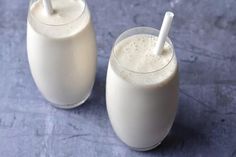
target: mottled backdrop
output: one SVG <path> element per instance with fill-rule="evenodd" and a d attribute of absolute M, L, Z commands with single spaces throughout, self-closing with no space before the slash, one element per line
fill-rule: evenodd
<path fill-rule="evenodd" d="M 62 110 L 54 108 L 41 96 L 32 79 L 29 69 L 26 50 L 26 25 L 28 1 L 24 0 L 0 0 L 0 157 L 78 157 L 102 156 L 109 157 L 114 156 L 118 157 L 129 156 L 192 157 L 236 157 L 236 0 L 230 0 L 111 0 L 87 0 L 92 13 L 97 35 L 98 55 L 98 64 L 96 81 L 92 95 L 84 105 L 72 110 Z M 105 105 L 105 84 L 106 70 L 111 48 L 113 43 L 120 33 L 131 27 L 140 26 L 148 26 L 159 28 L 166 9 L 175 12 L 175 17 L 172 29 L 171 35 L 176 51 L 180 67 L 180 96 L 178 113 L 173 127 L 170 134 L 158 148 L 148 152 L 138 152 L 128 149 L 115 135 L 109 122 Z"/>

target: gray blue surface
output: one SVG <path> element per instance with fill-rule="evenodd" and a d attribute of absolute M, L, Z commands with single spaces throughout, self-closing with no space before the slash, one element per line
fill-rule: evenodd
<path fill-rule="evenodd" d="M 131 0 L 88 0 L 97 34 L 98 54 L 98 67 L 96 81 L 92 95 L 84 105 L 72 110 L 62 110 L 54 108 L 41 96 L 32 79 L 29 69 L 26 50 L 26 24 L 28 1 L 24 0 L 0 0 L 0 7 L 0 157 L 78 157 L 103 156 L 107 157 L 134 156 L 186 157 L 236 157 L 236 26 L 236 0 L 230 0 Z M 159 147 L 149 152 L 136 152 L 131 150 L 118 140 L 113 131 L 109 122 L 105 105 L 105 78 L 108 59 L 112 45 L 118 35 L 126 29 L 136 26 L 149 26 L 160 28 L 162 19 L 166 10 L 172 10 L 176 14 L 172 29 L 171 37 L 174 43 L 180 67 L 180 96 L 178 113 L 173 127 L 170 134 Z"/>

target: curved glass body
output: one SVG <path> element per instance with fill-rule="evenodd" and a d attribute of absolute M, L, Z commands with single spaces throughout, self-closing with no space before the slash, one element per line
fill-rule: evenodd
<path fill-rule="evenodd" d="M 37 86 L 43 96 L 57 107 L 64 108 L 73 108 L 83 103 L 90 95 L 94 82 L 95 78 L 97 57 L 96 52 L 96 40 L 90 13 L 85 1 L 81 0 L 73 2 L 81 4 L 77 5 L 83 7 L 80 13 L 75 17 L 68 20 L 62 20 L 54 24 L 49 19 L 47 22 L 47 16 L 45 19 L 43 14 L 39 16 L 36 7 L 42 5 L 42 0 L 32 0 L 30 4 L 27 23 L 27 47 L 29 63 L 32 75 Z M 54 3 L 59 0 L 52 0 L 52 6 Z M 65 5 L 68 1 L 64 1 Z M 66 16 L 66 12 L 63 12 Z M 59 15 L 52 15 L 57 16 Z"/>
<path fill-rule="evenodd" d="M 121 64 L 118 59 L 114 50 L 117 44 L 127 38 L 139 34 L 145 34 L 158 36 L 159 31 L 155 29 L 147 27 L 138 27 L 126 31 L 120 35 L 114 44 L 109 62 L 106 84 L 106 101 L 108 114 L 113 128 L 118 137 L 131 148 L 142 151 L 152 149 L 161 143 L 168 133 L 173 123 L 177 111 L 178 91 L 178 70 L 177 61 L 175 55 L 174 48 L 169 38 L 168 37 L 167 41 L 171 47 L 172 57 L 164 67 L 147 72 L 141 72 L 133 71 Z"/>

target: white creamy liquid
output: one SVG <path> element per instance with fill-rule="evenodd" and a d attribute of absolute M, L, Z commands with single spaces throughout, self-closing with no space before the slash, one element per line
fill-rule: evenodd
<path fill-rule="evenodd" d="M 27 29 L 27 45 L 28 55 L 31 71 L 36 84 L 43 95 L 50 101 L 58 105 L 55 106 L 65 108 L 71 108 L 77 106 L 85 101 L 90 94 L 94 83 L 96 68 L 96 46 L 95 35 L 89 11 L 84 1 L 82 0 L 51 0 L 54 11 L 53 15 L 47 15 L 46 11 L 44 10 L 42 0 L 38 0 L 32 4 L 29 10 Z"/>
<path fill-rule="evenodd" d="M 115 45 L 110 59 L 107 76 L 106 97 L 108 113 L 113 127 L 116 133 L 124 143 L 135 149 L 142 150 L 147 150 L 152 148 L 161 143 L 161 142 L 168 133 L 174 120 L 177 108 L 178 90 L 178 76 L 177 63 L 172 45 L 171 45 L 166 42 L 162 53 L 159 57 L 155 52 L 155 46 L 157 42 L 157 37 L 146 34 L 140 34 L 138 35 L 134 35 L 122 40 Z"/>

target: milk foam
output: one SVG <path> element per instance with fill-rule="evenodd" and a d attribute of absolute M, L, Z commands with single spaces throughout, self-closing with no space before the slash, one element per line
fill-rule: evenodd
<path fill-rule="evenodd" d="M 34 2 L 31 6 L 30 11 L 30 16 L 31 14 L 33 20 L 31 22 L 34 26 L 35 29 L 42 34 L 49 36 L 56 37 L 62 37 L 66 36 L 73 35 L 73 33 L 76 33 L 82 29 L 88 24 L 90 19 L 90 15 L 86 6 L 85 2 L 82 0 L 51 0 L 54 11 L 53 15 L 49 15 L 46 13 L 42 0 Z M 77 19 L 80 18 L 79 20 Z"/>
<path fill-rule="evenodd" d="M 155 51 L 155 47 L 158 39 L 159 38 L 153 35 L 143 34 L 137 34 L 139 35 L 134 35 L 127 38 L 119 42 L 113 49 L 114 57 L 119 65 L 116 65 L 115 69 L 118 70 L 119 75 L 126 79 L 130 80 L 133 82 L 140 82 L 145 84 L 161 82 L 166 80 L 175 72 L 177 68 L 177 64 L 175 59 L 173 59 L 174 55 L 172 46 L 167 42 L 165 44 L 161 55 L 157 55 Z M 116 66 L 122 66 L 123 68 L 119 68 Z M 151 74 L 147 77 L 148 72 Z M 114 62 L 114 58 L 113 60 L 110 62 Z M 140 74 L 143 73 L 143 75 Z"/>
<path fill-rule="evenodd" d="M 54 13 L 51 15 L 47 15 L 47 14 L 43 5 L 42 1 L 38 1 L 34 3 L 31 9 L 31 11 L 32 15 L 36 17 L 37 19 L 46 24 L 53 25 L 59 25 L 63 24 L 68 23 L 74 20 L 79 16 L 81 15 L 84 9 L 85 5 L 81 0 L 77 1 L 78 0 L 51 0 L 53 5 Z"/>

